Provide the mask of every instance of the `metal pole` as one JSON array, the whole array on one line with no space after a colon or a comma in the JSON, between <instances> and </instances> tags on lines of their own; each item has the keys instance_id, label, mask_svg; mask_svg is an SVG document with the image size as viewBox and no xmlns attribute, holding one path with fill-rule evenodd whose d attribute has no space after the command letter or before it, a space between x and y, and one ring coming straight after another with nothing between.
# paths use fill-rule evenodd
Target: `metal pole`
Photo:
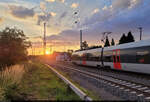
<instances>
[{"instance_id":1,"label":"metal pole","mask_svg":"<svg viewBox=\"0 0 150 102\"><path fill-rule=\"evenodd\" d=\"M43 43L44 55L46 54L46 23L44 23L44 39Z\"/></svg>"},{"instance_id":2,"label":"metal pole","mask_svg":"<svg viewBox=\"0 0 150 102\"><path fill-rule=\"evenodd\" d=\"M82 51L82 30L80 30L80 48Z\"/></svg>"},{"instance_id":3,"label":"metal pole","mask_svg":"<svg viewBox=\"0 0 150 102\"><path fill-rule=\"evenodd\" d=\"M140 40L142 40L142 29L144 28L140 27L139 26L140 34Z\"/></svg>"}]
</instances>

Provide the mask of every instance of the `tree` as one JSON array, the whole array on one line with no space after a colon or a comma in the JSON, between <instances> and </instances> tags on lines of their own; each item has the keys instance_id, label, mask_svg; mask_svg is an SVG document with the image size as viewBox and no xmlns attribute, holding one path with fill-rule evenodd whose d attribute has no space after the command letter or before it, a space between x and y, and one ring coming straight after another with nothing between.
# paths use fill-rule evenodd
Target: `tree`
<instances>
[{"instance_id":1,"label":"tree","mask_svg":"<svg viewBox=\"0 0 150 102\"><path fill-rule=\"evenodd\" d=\"M112 37L111 45L114 46L115 44L114 39Z\"/></svg>"},{"instance_id":2,"label":"tree","mask_svg":"<svg viewBox=\"0 0 150 102\"><path fill-rule=\"evenodd\" d=\"M85 41L83 42L82 43L82 49L87 49L88 47L88 45L86 41Z\"/></svg>"},{"instance_id":3,"label":"tree","mask_svg":"<svg viewBox=\"0 0 150 102\"><path fill-rule=\"evenodd\" d=\"M106 39L104 47L110 46L109 40L107 35L106 38Z\"/></svg>"},{"instance_id":4,"label":"tree","mask_svg":"<svg viewBox=\"0 0 150 102\"><path fill-rule=\"evenodd\" d=\"M95 45L91 45L93 46L88 47L88 49L93 49L98 48L102 48L102 46L101 45L97 46Z\"/></svg>"},{"instance_id":5,"label":"tree","mask_svg":"<svg viewBox=\"0 0 150 102\"><path fill-rule=\"evenodd\" d=\"M119 44L123 44L128 42L127 39L126 35L123 33L123 34L119 41Z\"/></svg>"},{"instance_id":6,"label":"tree","mask_svg":"<svg viewBox=\"0 0 150 102\"><path fill-rule=\"evenodd\" d=\"M0 32L0 65L7 65L7 66L19 63L19 62L27 60L27 48L31 46L30 42L27 41L27 37L25 36L23 31L19 29L6 27L3 31Z\"/></svg>"},{"instance_id":7,"label":"tree","mask_svg":"<svg viewBox=\"0 0 150 102\"><path fill-rule=\"evenodd\" d=\"M127 37L128 44L130 42L134 42L135 40L134 41L134 37L131 32L132 31L129 31Z\"/></svg>"}]
</instances>

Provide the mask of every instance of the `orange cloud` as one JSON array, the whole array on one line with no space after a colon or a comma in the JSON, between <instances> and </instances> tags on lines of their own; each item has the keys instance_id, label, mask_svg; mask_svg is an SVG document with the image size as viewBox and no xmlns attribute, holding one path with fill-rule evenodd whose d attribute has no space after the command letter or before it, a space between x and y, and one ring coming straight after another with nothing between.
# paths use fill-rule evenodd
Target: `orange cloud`
<instances>
[{"instance_id":1,"label":"orange cloud","mask_svg":"<svg viewBox=\"0 0 150 102\"><path fill-rule=\"evenodd\" d=\"M55 2L55 0L46 0L44 1L51 2Z\"/></svg>"},{"instance_id":2,"label":"orange cloud","mask_svg":"<svg viewBox=\"0 0 150 102\"><path fill-rule=\"evenodd\" d=\"M0 23L2 23L3 22L3 18L0 18Z\"/></svg>"},{"instance_id":3,"label":"orange cloud","mask_svg":"<svg viewBox=\"0 0 150 102\"><path fill-rule=\"evenodd\" d=\"M72 3L71 8L76 8L80 5L78 3Z\"/></svg>"},{"instance_id":4,"label":"orange cloud","mask_svg":"<svg viewBox=\"0 0 150 102\"><path fill-rule=\"evenodd\" d=\"M59 2L64 3L66 1L64 0L58 0Z\"/></svg>"},{"instance_id":5,"label":"orange cloud","mask_svg":"<svg viewBox=\"0 0 150 102\"><path fill-rule=\"evenodd\" d=\"M56 17L56 13L54 12L50 12L50 15L54 17L55 15Z\"/></svg>"}]
</instances>

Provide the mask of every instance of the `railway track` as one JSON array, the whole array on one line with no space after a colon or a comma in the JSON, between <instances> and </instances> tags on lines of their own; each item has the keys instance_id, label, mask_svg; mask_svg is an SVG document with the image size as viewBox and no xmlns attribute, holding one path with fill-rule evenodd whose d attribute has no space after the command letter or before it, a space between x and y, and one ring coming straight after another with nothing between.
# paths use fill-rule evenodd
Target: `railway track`
<instances>
[{"instance_id":1,"label":"railway track","mask_svg":"<svg viewBox=\"0 0 150 102\"><path fill-rule=\"evenodd\" d=\"M91 71L85 71L78 69L76 69L72 67L58 65L54 65L54 67L60 67L62 68L63 66L63 70L67 70L75 72L82 74L82 75L95 80L98 82L99 86L99 87L103 87L107 90L111 92L111 93L121 97L126 100L132 100L132 101L136 100L141 101L150 101L150 86L149 86L126 80L125 80L118 78L106 75L101 75L101 73L98 74L90 72Z\"/></svg>"},{"instance_id":2,"label":"railway track","mask_svg":"<svg viewBox=\"0 0 150 102\"><path fill-rule=\"evenodd\" d=\"M71 67L75 67L77 69L84 70L88 71L92 73L98 74L100 73L102 75L108 76L116 78L121 79L128 81L129 81L141 84L141 83L147 86L150 86L150 76L148 75L143 74L139 73L135 73L131 72L120 71L109 69L101 68L101 69L82 66L76 66L70 63L65 63L65 66Z\"/></svg>"}]
</instances>

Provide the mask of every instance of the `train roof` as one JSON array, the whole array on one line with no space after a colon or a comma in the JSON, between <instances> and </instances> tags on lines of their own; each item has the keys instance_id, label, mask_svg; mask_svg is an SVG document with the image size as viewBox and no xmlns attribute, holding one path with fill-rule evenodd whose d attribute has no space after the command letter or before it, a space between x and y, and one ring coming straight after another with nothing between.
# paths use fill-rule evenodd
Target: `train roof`
<instances>
[{"instance_id":1,"label":"train roof","mask_svg":"<svg viewBox=\"0 0 150 102\"><path fill-rule=\"evenodd\" d=\"M140 41L134 42L122 44L114 46L106 47L104 49L105 51L109 50L120 49L133 48L137 47L141 47L144 46L142 47L146 46L150 46L150 40L142 40Z\"/></svg>"},{"instance_id":2,"label":"train roof","mask_svg":"<svg viewBox=\"0 0 150 102\"><path fill-rule=\"evenodd\" d=\"M95 48L93 49L89 49L76 51L74 52L76 53L81 52L79 53L86 52L90 52L88 51L93 52L101 51L102 48Z\"/></svg>"},{"instance_id":3,"label":"train roof","mask_svg":"<svg viewBox=\"0 0 150 102\"><path fill-rule=\"evenodd\" d=\"M127 43L114 46L106 47L104 47L104 49L105 51L110 50L119 49L123 49L132 48L144 46L150 46L150 39L148 40L143 40L135 42ZM96 48L92 49L82 50L75 51L78 52L84 52L87 51L85 52L91 51L89 52L93 51L91 52L100 51L101 51L102 48Z\"/></svg>"}]
</instances>

